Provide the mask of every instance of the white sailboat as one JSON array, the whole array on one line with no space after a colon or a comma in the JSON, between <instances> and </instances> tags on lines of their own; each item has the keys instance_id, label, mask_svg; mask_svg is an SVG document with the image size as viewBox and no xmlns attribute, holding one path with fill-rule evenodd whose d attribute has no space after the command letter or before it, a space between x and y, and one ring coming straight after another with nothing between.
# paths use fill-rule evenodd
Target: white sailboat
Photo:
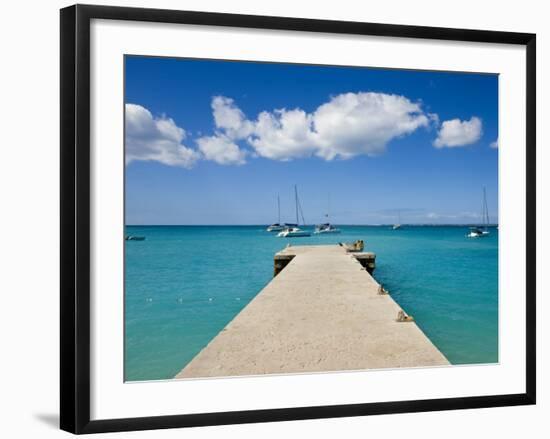
<instances>
[{"instance_id":1,"label":"white sailboat","mask_svg":"<svg viewBox=\"0 0 550 439\"><path fill-rule=\"evenodd\" d=\"M330 224L329 218L330 214L330 198L329 196L328 205L328 211L325 215L327 222L322 224L317 225L314 232L316 234L336 234L342 232L337 228Z\"/></svg>"},{"instance_id":2,"label":"white sailboat","mask_svg":"<svg viewBox=\"0 0 550 439\"><path fill-rule=\"evenodd\" d=\"M312 236L310 232L303 230L298 227L299 221L299 210L302 217L302 223L306 223L305 222L299 201L298 197L297 186L294 186L295 198L296 221L296 225L288 225L283 231L279 232L277 236L286 238L299 237L307 237Z\"/></svg>"},{"instance_id":3,"label":"white sailboat","mask_svg":"<svg viewBox=\"0 0 550 439\"><path fill-rule=\"evenodd\" d=\"M278 194L277 198L278 212L278 222L270 225L267 229L268 232L278 232L283 230L287 227L285 225L281 224L280 215L280 198Z\"/></svg>"},{"instance_id":4,"label":"white sailboat","mask_svg":"<svg viewBox=\"0 0 550 439\"><path fill-rule=\"evenodd\" d=\"M277 235L279 237L289 238L296 237L307 237L311 236L311 233L303 230L298 227L291 227L284 230Z\"/></svg>"},{"instance_id":5,"label":"white sailboat","mask_svg":"<svg viewBox=\"0 0 550 439\"><path fill-rule=\"evenodd\" d=\"M316 234L334 234L341 233L341 230L335 227L329 223L325 223L323 224L317 225L314 232Z\"/></svg>"},{"instance_id":6,"label":"white sailboat","mask_svg":"<svg viewBox=\"0 0 550 439\"><path fill-rule=\"evenodd\" d=\"M489 216L487 203L486 196L486 190L484 186L483 190L483 194L482 217L482 225L480 226L471 227L469 232L466 236L469 238L474 238L485 237L489 235L490 233L488 229L489 223Z\"/></svg>"},{"instance_id":7,"label":"white sailboat","mask_svg":"<svg viewBox=\"0 0 550 439\"><path fill-rule=\"evenodd\" d=\"M401 228L401 222L400 211L398 211L398 222L392 226L392 230L397 230Z\"/></svg>"}]
</instances>

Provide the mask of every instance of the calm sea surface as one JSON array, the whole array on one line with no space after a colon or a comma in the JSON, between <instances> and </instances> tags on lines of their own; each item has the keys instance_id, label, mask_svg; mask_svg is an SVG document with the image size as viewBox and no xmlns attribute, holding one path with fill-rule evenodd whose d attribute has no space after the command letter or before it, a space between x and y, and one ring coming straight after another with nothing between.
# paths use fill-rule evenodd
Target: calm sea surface
<instances>
[{"instance_id":1,"label":"calm sea surface","mask_svg":"<svg viewBox=\"0 0 550 439\"><path fill-rule=\"evenodd\" d=\"M150 380L173 378L273 277L273 254L290 242L295 245L326 244L363 239L367 250L377 253L375 278L385 286L404 310L415 317L416 323L453 364L489 363L498 361L498 229L492 228L489 238L466 239L467 227L408 226L393 232L388 226L341 226L342 234L285 239L267 232L263 226L127 226L127 234L147 236L145 241L126 241L125 306L125 380Z\"/></svg>"}]
</instances>

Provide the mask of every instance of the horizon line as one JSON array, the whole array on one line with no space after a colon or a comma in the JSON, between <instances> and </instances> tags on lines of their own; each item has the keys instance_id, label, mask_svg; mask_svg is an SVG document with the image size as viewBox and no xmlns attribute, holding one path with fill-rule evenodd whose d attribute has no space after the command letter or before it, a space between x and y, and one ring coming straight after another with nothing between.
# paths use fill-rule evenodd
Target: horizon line
<instances>
[{"instance_id":1,"label":"horizon line","mask_svg":"<svg viewBox=\"0 0 550 439\"><path fill-rule=\"evenodd\" d=\"M145 227L149 226L162 227L242 227L267 227L271 225L267 223L263 224L255 224L249 223L251 224L125 224L126 227ZM453 226L460 227L464 226L489 227L498 227L500 223L491 223L487 225L481 225L478 223L402 223L401 226ZM395 223L377 223L373 224L367 223L362 224L354 223L331 223L332 225L339 226L365 226L376 227L393 226ZM299 227L312 227L317 225L316 223L312 224L299 225Z\"/></svg>"}]
</instances>

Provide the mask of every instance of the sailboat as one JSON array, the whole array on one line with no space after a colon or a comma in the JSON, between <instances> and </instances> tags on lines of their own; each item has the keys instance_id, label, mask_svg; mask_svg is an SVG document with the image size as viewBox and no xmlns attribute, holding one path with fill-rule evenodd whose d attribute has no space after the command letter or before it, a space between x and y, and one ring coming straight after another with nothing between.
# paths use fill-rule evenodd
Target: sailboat
<instances>
[{"instance_id":1,"label":"sailboat","mask_svg":"<svg viewBox=\"0 0 550 439\"><path fill-rule=\"evenodd\" d=\"M314 233L317 234L334 234L341 233L341 230L335 227L328 222L327 223L321 224L316 226Z\"/></svg>"},{"instance_id":2,"label":"sailboat","mask_svg":"<svg viewBox=\"0 0 550 439\"><path fill-rule=\"evenodd\" d=\"M398 222L392 226L392 230L397 230L401 228L401 222L400 211L398 211Z\"/></svg>"},{"instance_id":3,"label":"sailboat","mask_svg":"<svg viewBox=\"0 0 550 439\"><path fill-rule=\"evenodd\" d=\"M486 196L486 190L484 186L483 190L483 194L482 217L482 221L483 225L479 226L471 227L469 232L466 236L469 238L487 237L490 233L488 229L489 221L489 216L487 203Z\"/></svg>"},{"instance_id":4,"label":"sailboat","mask_svg":"<svg viewBox=\"0 0 550 439\"><path fill-rule=\"evenodd\" d=\"M296 221L296 225L288 225L283 231L279 232L277 236L280 237L290 238L293 237L307 237L311 236L311 233L303 230L298 227L299 221L299 210L302 217L302 222L305 223L305 222L299 201L297 187L296 185L294 186L295 198Z\"/></svg>"},{"instance_id":5,"label":"sailboat","mask_svg":"<svg viewBox=\"0 0 550 439\"><path fill-rule=\"evenodd\" d=\"M268 232L278 232L283 230L287 227L286 226L281 224L280 219L280 199L278 194L277 198L278 212L278 222L270 225L267 229Z\"/></svg>"},{"instance_id":6,"label":"sailboat","mask_svg":"<svg viewBox=\"0 0 550 439\"><path fill-rule=\"evenodd\" d=\"M329 197L328 206L328 211L325 215L327 222L324 223L316 226L314 233L317 234L336 234L342 232L337 228L330 224L329 218L330 212L330 199Z\"/></svg>"}]
</instances>

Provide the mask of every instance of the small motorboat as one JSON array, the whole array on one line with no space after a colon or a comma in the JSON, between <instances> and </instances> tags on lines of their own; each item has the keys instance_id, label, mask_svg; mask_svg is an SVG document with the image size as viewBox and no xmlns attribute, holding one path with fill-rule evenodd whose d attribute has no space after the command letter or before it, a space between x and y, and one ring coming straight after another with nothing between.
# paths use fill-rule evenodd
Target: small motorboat
<instances>
[{"instance_id":1,"label":"small motorboat","mask_svg":"<svg viewBox=\"0 0 550 439\"><path fill-rule=\"evenodd\" d=\"M307 237L311 236L311 232L305 231L297 227L289 227L291 228L287 228L279 233L278 232L278 237L290 238L295 237Z\"/></svg>"},{"instance_id":2,"label":"small motorboat","mask_svg":"<svg viewBox=\"0 0 550 439\"><path fill-rule=\"evenodd\" d=\"M145 237L143 236L127 235L125 238L126 241L144 241L145 239Z\"/></svg>"},{"instance_id":3,"label":"small motorboat","mask_svg":"<svg viewBox=\"0 0 550 439\"><path fill-rule=\"evenodd\" d=\"M326 224L317 225L314 232L316 234L332 234L341 233L341 230L335 227L329 223L324 223Z\"/></svg>"}]
</instances>

